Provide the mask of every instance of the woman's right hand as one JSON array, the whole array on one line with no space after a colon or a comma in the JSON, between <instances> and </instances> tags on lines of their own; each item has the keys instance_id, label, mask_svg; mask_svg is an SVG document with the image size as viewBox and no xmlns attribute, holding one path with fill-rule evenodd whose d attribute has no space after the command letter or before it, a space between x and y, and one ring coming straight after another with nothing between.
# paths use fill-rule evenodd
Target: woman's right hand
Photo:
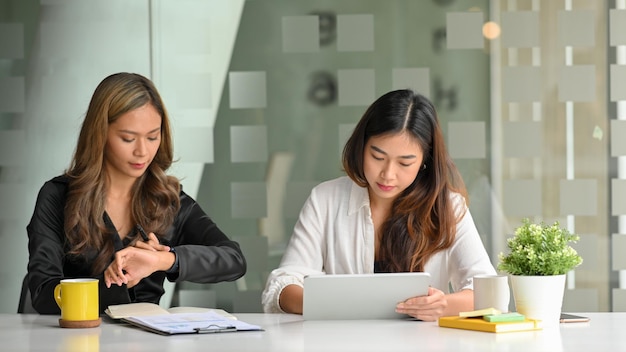
<instances>
[{"instance_id":1,"label":"woman's right hand","mask_svg":"<svg viewBox=\"0 0 626 352\"><path fill-rule=\"evenodd\" d=\"M120 286L125 283L130 289L142 279L150 275L156 271L165 270L171 267L175 260L175 254L169 252L170 247L159 243L155 234L150 232L148 241L137 241L131 246L125 248L115 253L114 259L104 272L104 279L107 289L113 284Z\"/></svg>"}]
</instances>

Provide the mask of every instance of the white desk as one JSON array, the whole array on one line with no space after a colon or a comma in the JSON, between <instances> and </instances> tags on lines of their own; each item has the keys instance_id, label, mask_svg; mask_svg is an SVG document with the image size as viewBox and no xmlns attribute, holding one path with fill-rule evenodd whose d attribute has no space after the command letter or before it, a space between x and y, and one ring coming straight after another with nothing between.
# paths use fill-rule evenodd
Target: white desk
<instances>
[{"instance_id":1,"label":"white desk","mask_svg":"<svg viewBox=\"0 0 626 352\"><path fill-rule=\"evenodd\" d=\"M301 316L278 314L236 314L239 319L263 327L265 331L194 335L163 336L104 320L100 327L89 329L65 329L58 327L58 316L0 314L0 350L5 351L136 351L186 351L290 351L460 351L626 351L626 313L576 313L591 317L591 322L562 324L539 331L495 334L438 327L434 322L388 320L370 321L302 321Z\"/></svg>"}]
</instances>

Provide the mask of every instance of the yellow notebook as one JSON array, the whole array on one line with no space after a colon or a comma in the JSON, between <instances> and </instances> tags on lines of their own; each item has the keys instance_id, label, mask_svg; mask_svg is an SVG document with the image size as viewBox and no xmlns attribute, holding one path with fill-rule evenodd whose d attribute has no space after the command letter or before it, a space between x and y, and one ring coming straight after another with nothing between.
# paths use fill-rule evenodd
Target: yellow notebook
<instances>
[{"instance_id":1,"label":"yellow notebook","mask_svg":"<svg viewBox=\"0 0 626 352\"><path fill-rule=\"evenodd\" d=\"M470 317L449 316L445 317L440 317L438 323L440 327L444 327L479 331L499 333L500 332L529 331L527 330L538 330L542 329L541 322L536 320L525 319L524 321L506 322L489 322L480 317Z\"/></svg>"}]
</instances>

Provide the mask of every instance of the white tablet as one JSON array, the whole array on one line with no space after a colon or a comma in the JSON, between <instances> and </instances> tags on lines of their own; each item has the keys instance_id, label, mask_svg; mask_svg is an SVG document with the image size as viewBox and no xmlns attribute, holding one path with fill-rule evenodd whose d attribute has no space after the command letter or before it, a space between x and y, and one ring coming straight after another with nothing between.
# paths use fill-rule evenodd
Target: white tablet
<instances>
[{"instance_id":1,"label":"white tablet","mask_svg":"<svg viewBox=\"0 0 626 352\"><path fill-rule=\"evenodd\" d=\"M308 320L332 320L343 319L347 320L360 319L394 319L407 318L407 315L395 313L395 308L398 303L412 297L426 295L430 284L430 274L421 272L419 273L387 273L365 274L344 274L307 276L304 280L303 309L303 319Z\"/></svg>"}]
</instances>

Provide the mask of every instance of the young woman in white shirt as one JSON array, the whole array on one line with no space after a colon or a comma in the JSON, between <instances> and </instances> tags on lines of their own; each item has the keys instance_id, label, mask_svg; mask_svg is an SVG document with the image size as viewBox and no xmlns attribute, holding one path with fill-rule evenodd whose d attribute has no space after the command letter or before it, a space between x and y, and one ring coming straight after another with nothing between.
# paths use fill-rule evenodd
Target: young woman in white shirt
<instances>
[{"instance_id":1,"label":"young woman in white shirt","mask_svg":"<svg viewBox=\"0 0 626 352\"><path fill-rule=\"evenodd\" d=\"M431 274L432 283L427 296L417 296L398 304L395 310L421 320L434 321L439 317L473 309L473 275L496 273L481 240L468 208L467 193L459 172L447 152L435 109L428 99L410 90L396 90L383 95L370 106L359 121L344 148L342 160L346 176L322 183L314 188L303 207L286 251L278 268L270 273L262 298L264 311L302 314L303 292L303 277L313 274L351 274L381 272L427 272Z\"/></svg>"}]
</instances>

